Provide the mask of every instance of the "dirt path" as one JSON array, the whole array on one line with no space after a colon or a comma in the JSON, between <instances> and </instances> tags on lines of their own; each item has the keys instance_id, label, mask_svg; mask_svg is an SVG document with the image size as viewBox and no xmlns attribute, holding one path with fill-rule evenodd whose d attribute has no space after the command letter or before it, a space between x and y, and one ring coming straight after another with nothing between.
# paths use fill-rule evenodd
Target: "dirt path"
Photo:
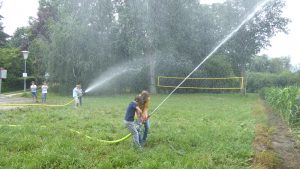
<instances>
[{"instance_id":1,"label":"dirt path","mask_svg":"<svg viewBox=\"0 0 300 169\"><path fill-rule=\"evenodd\" d=\"M31 98L27 98L15 96L0 95L0 110L8 110L20 107L23 107L21 106L1 106L1 104L17 104L28 103L32 103L32 99Z\"/></svg>"},{"instance_id":2,"label":"dirt path","mask_svg":"<svg viewBox=\"0 0 300 169\"><path fill-rule=\"evenodd\" d=\"M275 153L278 154L280 160L279 167L282 169L300 169L300 143L299 139L295 138L289 130L289 129L285 123L281 120L281 118L276 115L272 112L268 110L268 120L270 128L275 130L273 131L271 135L271 146Z\"/></svg>"}]
</instances>

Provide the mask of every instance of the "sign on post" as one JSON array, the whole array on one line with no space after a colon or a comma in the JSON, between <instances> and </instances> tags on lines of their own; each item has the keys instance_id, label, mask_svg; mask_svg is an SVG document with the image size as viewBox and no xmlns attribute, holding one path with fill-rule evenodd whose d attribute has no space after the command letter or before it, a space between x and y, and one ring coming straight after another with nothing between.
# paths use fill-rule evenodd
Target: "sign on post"
<instances>
[{"instance_id":1,"label":"sign on post","mask_svg":"<svg viewBox=\"0 0 300 169\"><path fill-rule=\"evenodd\" d=\"M7 70L0 68L0 78L3 79L7 78Z\"/></svg>"},{"instance_id":2,"label":"sign on post","mask_svg":"<svg viewBox=\"0 0 300 169\"><path fill-rule=\"evenodd\" d=\"M7 78L7 70L6 70L2 68L0 68L0 94L1 94L2 80L3 79Z\"/></svg>"}]
</instances>

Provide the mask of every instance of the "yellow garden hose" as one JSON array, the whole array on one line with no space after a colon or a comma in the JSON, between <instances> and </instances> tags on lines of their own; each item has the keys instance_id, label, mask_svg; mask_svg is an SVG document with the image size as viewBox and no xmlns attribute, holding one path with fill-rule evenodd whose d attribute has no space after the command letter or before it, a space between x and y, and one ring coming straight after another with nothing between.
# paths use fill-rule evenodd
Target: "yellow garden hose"
<instances>
[{"instance_id":1,"label":"yellow garden hose","mask_svg":"<svg viewBox=\"0 0 300 169\"><path fill-rule=\"evenodd\" d=\"M127 139L131 136L131 134L127 134L127 135L119 139L115 140L103 140L92 137L88 135L83 134L83 133L73 129L68 129L72 132L77 134L82 135L87 138L91 140L94 140L102 143L113 144L121 142ZM2 127L22 127L22 125L15 125L9 124L11 125L0 125L0 129ZM42 125L44 126L39 126L42 128L46 128L46 126Z\"/></svg>"},{"instance_id":2,"label":"yellow garden hose","mask_svg":"<svg viewBox=\"0 0 300 169\"><path fill-rule=\"evenodd\" d=\"M118 143L123 141L127 139L131 136L131 133L119 139L115 140L103 140L91 137L92 136L85 135L82 133L73 129L69 129L71 132L76 133L80 135L84 135L87 138L91 140L95 140L99 142L111 144ZM50 107L61 107L66 106L72 103L75 100L72 100L66 103L67 104L58 105L42 104L0 104L0 106L33 106ZM0 125L0 127L4 126L11 127L20 127L23 125ZM45 126L40 126L43 127L47 127Z\"/></svg>"},{"instance_id":3,"label":"yellow garden hose","mask_svg":"<svg viewBox=\"0 0 300 169\"><path fill-rule=\"evenodd\" d=\"M72 100L66 103L61 105L47 104L0 104L0 106L34 106L49 107L61 107L66 106L72 103L74 101L72 98Z\"/></svg>"}]
</instances>

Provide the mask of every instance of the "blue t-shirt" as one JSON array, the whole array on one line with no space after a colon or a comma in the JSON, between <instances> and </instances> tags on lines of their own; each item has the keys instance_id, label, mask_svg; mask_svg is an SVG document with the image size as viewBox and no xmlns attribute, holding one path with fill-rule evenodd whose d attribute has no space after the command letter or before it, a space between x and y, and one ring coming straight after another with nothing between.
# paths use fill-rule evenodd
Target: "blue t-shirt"
<instances>
[{"instance_id":1,"label":"blue t-shirt","mask_svg":"<svg viewBox=\"0 0 300 169\"><path fill-rule=\"evenodd\" d=\"M125 116L125 120L128 121L134 121L134 117L137 105L137 103L133 101L134 102L131 102L128 106Z\"/></svg>"}]
</instances>

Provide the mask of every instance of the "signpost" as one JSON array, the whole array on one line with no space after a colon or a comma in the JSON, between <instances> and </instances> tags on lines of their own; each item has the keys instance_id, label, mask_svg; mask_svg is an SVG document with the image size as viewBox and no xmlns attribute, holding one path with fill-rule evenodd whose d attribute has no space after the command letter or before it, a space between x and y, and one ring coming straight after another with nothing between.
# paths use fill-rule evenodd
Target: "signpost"
<instances>
[{"instance_id":1,"label":"signpost","mask_svg":"<svg viewBox=\"0 0 300 169\"><path fill-rule=\"evenodd\" d=\"M45 75L45 79L47 83L50 76L50 74L46 72Z\"/></svg>"},{"instance_id":2,"label":"signpost","mask_svg":"<svg viewBox=\"0 0 300 169\"><path fill-rule=\"evenodd\" d=\"M7 70L3 69L5 68L0 68L0 94L1 94L2 80L3 79L7 78Z\"/></svg>"},{"instance_id":3,"label":"signpost","mask_svg":"<svg viewBox=\"0 0 300 169\"><path fill-rule=\"evenodd\" d=\"M25 62L25 70L23 74L24 80L24 93L26 90L26 80L27 76L26 67L26 61L28 57L29 52L27 51L22 51L24 60Z\"/></svg>"}]
</instances>

